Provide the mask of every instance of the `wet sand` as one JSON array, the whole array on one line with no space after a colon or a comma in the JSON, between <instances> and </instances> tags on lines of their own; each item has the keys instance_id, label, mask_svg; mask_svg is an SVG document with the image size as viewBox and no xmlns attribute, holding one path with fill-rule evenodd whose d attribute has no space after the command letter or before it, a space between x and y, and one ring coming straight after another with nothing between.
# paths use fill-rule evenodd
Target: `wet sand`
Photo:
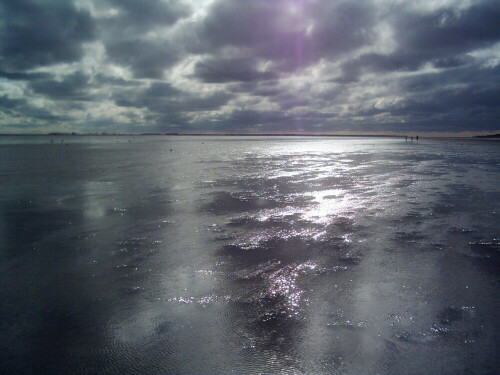
<instances>
[{"instance_id":1,"label":"wet sand","mask_svg":"<svg viewBox=\"0 0 500 375\"><path fill-rule=\"evenodd\" d=\"M135 137L74 137L50 144L50 137L0 142L0 366L5 374L482 374L494 374L498 368L498 334L499 216L500 189L498 185L500 153L497 143L475 140L425 139L412 143L390 138L149 137Z\"/></svg>"}]
</instances>

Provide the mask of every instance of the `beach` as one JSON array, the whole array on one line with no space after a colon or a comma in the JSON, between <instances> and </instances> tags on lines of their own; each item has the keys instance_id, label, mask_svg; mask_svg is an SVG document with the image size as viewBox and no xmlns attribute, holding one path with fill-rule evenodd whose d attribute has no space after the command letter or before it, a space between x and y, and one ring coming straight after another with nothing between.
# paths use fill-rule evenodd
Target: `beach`
<instances>
[{"instance_id":1,"label":"beach","mask_svg":"<svg viewBox=\"0 0 500 375\"><path fill-rule=\"evenodd\" d=\"M405 141L404 137L377 137L64 136L4 137L0 138L0 366L5 374L494 374L498 369L498 328L500 221L500 149L494 140L431 138Z\"/></svg>"}]
</instances>

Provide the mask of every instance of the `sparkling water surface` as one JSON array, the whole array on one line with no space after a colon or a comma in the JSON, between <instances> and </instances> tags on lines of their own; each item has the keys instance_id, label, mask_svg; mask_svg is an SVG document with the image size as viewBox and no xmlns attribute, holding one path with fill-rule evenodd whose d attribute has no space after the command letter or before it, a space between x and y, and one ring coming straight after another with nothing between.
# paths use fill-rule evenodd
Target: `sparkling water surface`
<instances>
[{"instance_id":1,"label":"sparkling water surface","mask_svg":"<svg viewBox=\"0 0 500 375\"><path fill-rule=\"evenodd\" d=\"M484 140L422 139L417 143L398 138L241 137L0 137L0 369L2 374L493 374L498 371L500 210L500 143Z\"/></svg>"}]
</instances>

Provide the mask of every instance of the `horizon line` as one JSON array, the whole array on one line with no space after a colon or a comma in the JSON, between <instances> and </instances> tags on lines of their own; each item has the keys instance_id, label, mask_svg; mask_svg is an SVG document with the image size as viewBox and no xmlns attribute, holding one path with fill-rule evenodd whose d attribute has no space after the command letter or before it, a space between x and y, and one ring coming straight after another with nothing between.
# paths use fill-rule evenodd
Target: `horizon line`
<instances>
[{"instance_id":1,"label":"horizon line","mask_svg":"<svg viewBox=\"0 0 500 375\"><path fill-rule=\"evenodd\" d=\"M191 133L169 132L150 132L134 133L118 132L114 133L106 132L89 132L85 133L71 132L26 133L0 133L0 136L149 136L239 136L268 136L272 137L278 136L309 137L389 137L393 138L400 137L411 137L444 138L500 138L500 133L496 131L491 133L482 132L478 133L468 132L453 132L449 133L445 132L421 132L397 133L393 132L385 133L285 133L237 133L223 132L219 133L215 132L211 133Z\"/></svg>"}]
</instances>

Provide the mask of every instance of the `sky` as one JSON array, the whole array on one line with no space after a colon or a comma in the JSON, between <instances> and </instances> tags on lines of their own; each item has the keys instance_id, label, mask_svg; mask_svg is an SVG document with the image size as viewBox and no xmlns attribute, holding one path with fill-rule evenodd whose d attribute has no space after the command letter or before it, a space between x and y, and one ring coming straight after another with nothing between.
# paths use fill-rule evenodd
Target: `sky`
<instances>
[{"instance_id":1,"label":"sky","mask_svg":"<svg viewBox=\"0 0 500 375\"><path fill-rule=\"evenodd\" d=\"M500 0L358 0L46 0L0 0L0 133L93 132L122 133L166 132L189 133L442 134L483 134L500 132Z\"/></svg>"}]
</instances>

